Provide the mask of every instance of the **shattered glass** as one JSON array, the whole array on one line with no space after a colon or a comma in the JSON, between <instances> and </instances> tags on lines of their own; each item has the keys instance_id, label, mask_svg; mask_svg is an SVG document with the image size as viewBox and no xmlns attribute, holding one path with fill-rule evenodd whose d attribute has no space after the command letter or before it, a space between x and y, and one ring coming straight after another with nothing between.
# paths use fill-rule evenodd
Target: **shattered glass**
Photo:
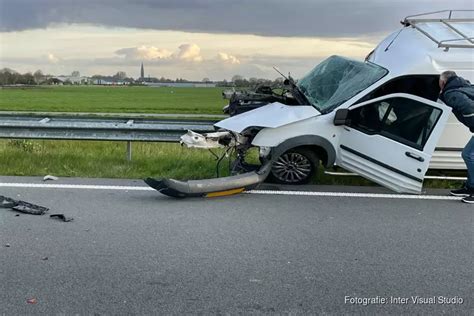
<instances>
[{"instance_id":1,"label":"shattered glass","mask_svg":"<svg viewBox=\"0 0 474 316\"><path fill-rule=\"evenodd\" d=\"M361 62L344 58L339 56L331 56L317 66L309 73L304 77L298 81L298 87L303 92L310 103L319 111L326 114L341 104L376 82L386 75L388 71L381 67L371 63Z\"/></svg>"}]
</instances>

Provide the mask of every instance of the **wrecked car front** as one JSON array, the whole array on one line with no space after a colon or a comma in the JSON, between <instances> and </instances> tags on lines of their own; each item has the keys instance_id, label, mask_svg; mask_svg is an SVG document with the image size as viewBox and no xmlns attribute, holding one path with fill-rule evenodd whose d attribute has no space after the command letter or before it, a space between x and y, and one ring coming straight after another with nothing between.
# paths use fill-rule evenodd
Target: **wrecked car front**
<instances>
[{"instance_id":1,"label":"wrecked car front","mask_svg":"<svg viewBox=\"0 0 474 316\"><path fill-rule=\"evenodd\" d=\"M190 131L181 137L181 143L192 148L203 148L208 149L229 146L239 146L246 150L253 145L252 142L255 136L263 129L274 129L320 115L320 112L311 106L291 106L280 103L272 103L261 107L220 121L214 125L218 132L201 135ZM268 151L264 152L267 148L262 148L261 157L267 156Z\"/></svg>"}]
</instances>

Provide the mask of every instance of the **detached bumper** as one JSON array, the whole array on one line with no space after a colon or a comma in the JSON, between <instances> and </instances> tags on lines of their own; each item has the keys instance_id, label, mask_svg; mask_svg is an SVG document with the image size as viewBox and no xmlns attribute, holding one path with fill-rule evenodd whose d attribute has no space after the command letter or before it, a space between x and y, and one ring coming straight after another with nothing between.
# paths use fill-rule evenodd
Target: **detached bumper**
<instances>
[{"instance_id":1,"label":"detached bumper","mask_svg":"<svg viewBox=\"0 0 474 316\"><path fill-rule=\"evenodd\" d=\"M172 179L158 179L148 178L143 181L162 194L177 198L194 197L211 197L228 195L240 193L246 190L252 189L256 187L266 179L271 169L271 164L269 161L257 171L254 171L238 175L220 178L198 180L180 181Z\"/></svg>"}]
</instances>

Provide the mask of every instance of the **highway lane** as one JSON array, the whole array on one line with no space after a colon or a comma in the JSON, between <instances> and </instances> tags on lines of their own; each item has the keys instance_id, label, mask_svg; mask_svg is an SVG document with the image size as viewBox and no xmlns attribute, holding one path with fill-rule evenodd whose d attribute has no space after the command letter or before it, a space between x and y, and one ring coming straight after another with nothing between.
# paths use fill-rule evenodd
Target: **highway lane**
<instances>
[{"instance_id":1,"label":"highway lane","mask_svg":"<svg viewBox=\"0 0 474 316\"><path fill-rule=\"evenodd\" d=\"M75 218L73 222L64 223L45 216L19 215L9 210L0 210L0 314L80 314L235 313L382 313L467 314L472 311L473 277L473 208L454 200L424 200L331 196L300 196L245 194L226 198L174 200L148 190L57 189L0 186L0 194L23 199L50 207L50 213L64 213ZM63 183L141 186L139 181L65 179ZM457 298L457 304L415 304L411 302L412 296ZM352 304L346 301L355 298L387 298L388 303ZM0 182L33 182L30 178L0 177ZM391 297L409 298L407 304L390 302ZM360 188L366 192L384 192L379 188ZM36 298L37 304L26 303L31 298Z\"/></svg>"}]
</instances>

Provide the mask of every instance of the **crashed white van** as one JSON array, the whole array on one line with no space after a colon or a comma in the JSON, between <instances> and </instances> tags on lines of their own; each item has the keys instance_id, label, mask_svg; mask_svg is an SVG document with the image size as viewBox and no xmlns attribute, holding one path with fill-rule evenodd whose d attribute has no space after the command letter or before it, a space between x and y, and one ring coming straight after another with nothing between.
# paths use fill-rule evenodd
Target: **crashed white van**
<instances>
[{"instance_id":1,"label":"crashed white van","mask_svg":"<svg viewBox=\"0 0 474 316\"><path fill-rule=\"evenodd\" d=\"M290 77L288 84L293 85L292 95L304 105L289 105L274 103L223 120L215 124L218 133L206 135L197 135L191 132L183 137L183 142L190 146L207 148L221 146L237 149L237 159L233 166L234 176L223 178L182 182L170 179L146 179L147 183L164 194L181 197L213 194L224 191L236 192L256 185L269 176L280 183L303 183L311 177L320 162L327 168L336 165L360 175L397 192L420 193L425 174L429 167L451 169L464 167L459 152L471 136L470 131L456 121L448 107L438 100L439 91L438 78L441 71L452 70L474 83L474 20L471 11L441 11L427 14L407 17L402 22L403 28L384 39L367 57L365 61L358 61L338 56L332 56L322 62L296 83ZM258 146L262 167L250 172L244 160L247 149Z\"/></svg>"}]
</instances>

